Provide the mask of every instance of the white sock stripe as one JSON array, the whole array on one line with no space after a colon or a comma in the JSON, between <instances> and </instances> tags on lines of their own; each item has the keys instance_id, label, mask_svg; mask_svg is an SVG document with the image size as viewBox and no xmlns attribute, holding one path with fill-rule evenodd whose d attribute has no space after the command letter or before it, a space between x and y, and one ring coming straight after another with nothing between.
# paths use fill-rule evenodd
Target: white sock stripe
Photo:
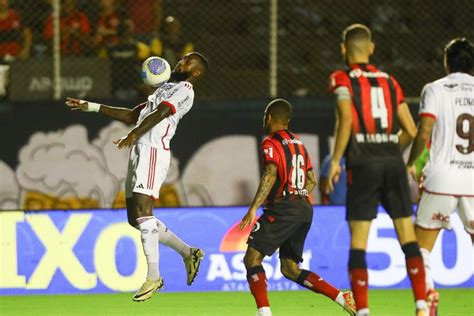
<instances>
[{"instance_id":1,"label":"white sock stripe","mask_svg":"<svg viewBox=\"0 0 474 316\"><path fill-rule=\"evenodd\" d=\"M136 219L136 221L138 224L138 229L140 225L141 224L149 220L154 218L154 216L148 216L144 217L141 217Z\"/></svg>"}]
</instances>

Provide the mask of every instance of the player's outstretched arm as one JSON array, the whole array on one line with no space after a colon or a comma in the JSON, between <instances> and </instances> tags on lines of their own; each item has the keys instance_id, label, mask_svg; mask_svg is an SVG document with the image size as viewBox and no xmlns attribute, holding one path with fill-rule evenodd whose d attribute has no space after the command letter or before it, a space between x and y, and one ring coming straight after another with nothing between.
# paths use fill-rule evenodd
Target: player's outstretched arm
<instances>
[{"instance_id":1,"label":"player's outstretched arm","mask_svg":"<svg viewBox=\"0 0 474 316\"><path fill-rule=\"evenodd\" d=\"M131 147L135 141L148 131L153 127L172 114L172 109L168 106L163 103L160 103L157 109L147 115L142 121L125 136L118 140L114 142L118 148L124 148Z\"/></svg>"},{"instance_id":2,"label":"player's outstretched arm","mask_svg":"<svg viewBox=\"0 0 474 316\"><path fill-rule=\"evenodd\" d=\"M260 182L257 192L250 206L248 211L244 217L239 225L239 229L242 230L251 224L255 218L257 209L265 200L270 192L272 188L275 183L277 175L277 166L272 163L267 163L265 166L263 175Z\"/></svg>"},{"instance_id":3,"label":"player's outstretched arm","mask_svg":"<svg viewBox=\"0 0 474 316\"><path fill-rule=\"evenodd\" d=\"M97 112L104 115L127 124L134 124L137 122L141 108L142 108L143 104L141 104L132 109L118 107L114 107L102 104L91 102L84 100L73 98L68 97L65 103L71 110L78 110L86 112Z\"/></svg>"}]
</instances>

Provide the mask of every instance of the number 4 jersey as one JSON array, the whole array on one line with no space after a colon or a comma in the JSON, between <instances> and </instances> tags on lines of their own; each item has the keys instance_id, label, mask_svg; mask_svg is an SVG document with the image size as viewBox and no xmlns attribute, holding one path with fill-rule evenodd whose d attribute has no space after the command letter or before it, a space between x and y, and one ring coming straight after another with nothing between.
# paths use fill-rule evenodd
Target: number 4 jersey
<instances>
[{"instance_id":1,"label":"number 4 jersey","mask_svg":"<svg viewBox=\"0 0 474 316\"><path fill-rule=\"evenodd\" d=\"M312 218L312 207L309 201L309 193L306 188L307 176L307 172L312 169L311 161L307 151L301 140L294 134L287 130L281 130L273 133L264 139L262 143L264 165L274 163L277 167L277 176L276 181L267 198L267 202L265 208L265 213L276 218L283 218L287 220L307 222L311 222Z\"/></svg>"},{"instance_id":2,"label":"number 4 jersey","mask_svg":"<svg viewBox=\"0 0 474 316\"><path fill-rule=\"evenodd\" d=\"M425 190L431 193L464 196L474 196L474 77L464 73L453 73L441 79L426 85L422 92L420 104L420 116L429 116L436 120L431 137L430 158L424 169L425 179Z\"/></svg>"},{"instance_id":3,"label":"number 4 jersey","mask_svg":"<svg viewBox=\"0 0 474 316\"><path fill-rule=\"evenodd\" d=\"M332 74L330 80L330 91L336 95L338 100L347 99L352 100L352 112L353 116L352 135L346 153L346 161L348 168L358 165L374 162L385 162L389 159L395 158L401 161L401 154L398 144L398 137L399 125L397 117L398 105L404 102L404 96L401 88L393 76L381 71L371 64L353 64L349 69L337 71Z\"/></svg>"}]
</instances>

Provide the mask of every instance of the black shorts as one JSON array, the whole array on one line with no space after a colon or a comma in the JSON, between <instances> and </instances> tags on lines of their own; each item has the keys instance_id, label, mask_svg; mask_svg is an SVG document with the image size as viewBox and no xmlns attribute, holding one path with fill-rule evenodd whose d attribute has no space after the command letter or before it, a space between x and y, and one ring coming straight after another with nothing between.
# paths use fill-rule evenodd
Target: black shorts
<instances>
[{"instance_id":1,"label":"black shorts","mask_svg":"<svg viewBox=\"0 0 474 316\"><path fill-rule=\"evenodd\" d=\"M255 224L247 241L248 245L265 255L270 256L280 247L280 258L288 258L293 260L296 262L302 262L303 260L302 256L306 237L311 227L311 222L302 222L279 219L274 219L268 216L264 213Z\"/></svg>"},{"instance_id":2,"label":"black shorts","mask_svg":"<svg viewBox=\"0 0 474 316\"><path fill-rule=\"evenodd\" d=\"M412 216L413 212L406 169L402 160L389 160L385 162L368 163L363 165L355 166L348 170L348 188L346 205L347 207L346 220L371 220L377 217L377 206L380 202L392 219Z\"/></svg>"}]
</instances>

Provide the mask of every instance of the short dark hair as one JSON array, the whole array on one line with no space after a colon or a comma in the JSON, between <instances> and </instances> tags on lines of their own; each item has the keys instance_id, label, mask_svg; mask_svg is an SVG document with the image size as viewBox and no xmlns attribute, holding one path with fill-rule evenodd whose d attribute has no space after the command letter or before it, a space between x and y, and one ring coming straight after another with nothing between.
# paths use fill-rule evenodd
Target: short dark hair
<instances>
[{"instance_id":1,"label":"short dark hair","mask_svg":"<svg viewBox=\"0 0 474 316\"><path fill-rule=\"evenodd\" d=\"M450 72L457 72L470 73L474 68L474 47L472 43L467 38L461 37L463 38L456 38L450 41L444 49L449 73Z\"/></svg>"},{"instance_id":2,"label":"short dark hair","mask_svg":"<svg viewBox=\"0 0 474 316\"><path fill-rule=\"evenodd\" d=\"M203 66L206 71L209 67L209 62L207 58L201 53L197 52L191 52L190 54L193 56L197 57L197 58L199 61Z\"/></svg>"},{"instance_id":3,"label":"short dark hair","mask_svg":"<svg viewBox=\"0 0 474 316\"><path fill-rule=\"evenodd\" d=\"M366 26L362 24L353 24L345 28L342 34L342 43L346 43L357 40L367 40L371 41L372 39L372 35L370 29Z\"/></svg>"},{"instance_id":4,"label":"short dark hair","mask_svg":"<svg viewBox=\"0 0 474 316\"><path fill-rule=\"evenodd\" d=\"M286 124L290 121L292 113L292 107L290 103L283 99L275 99L268 104L266 110L267 114L269 114L277 120L281 122Z\"/></svg>"}]
</instances>

